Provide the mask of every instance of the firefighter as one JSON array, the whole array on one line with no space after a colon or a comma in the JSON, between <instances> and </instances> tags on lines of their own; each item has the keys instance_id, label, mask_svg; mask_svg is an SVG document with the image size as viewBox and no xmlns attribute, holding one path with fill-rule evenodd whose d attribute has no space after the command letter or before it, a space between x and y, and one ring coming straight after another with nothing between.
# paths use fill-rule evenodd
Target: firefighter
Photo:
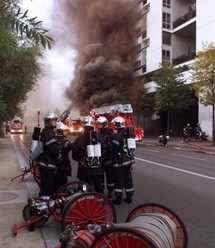
<instances>
[{"instance_id":1,"label":"firefighter","mask_svg":"<svg viewBox=\"0 0 215 248\"><path fill-rule=\"evenodd\" d=\"M125 119L119 116L120 117L115 117L112 121L115 127L116 131L114 135L113 136L112 145L112 149L113 167L115 179L115 197L116 197L113 201L113 203L119 205L122 203L123 193L123 189L125 189L126 197L123 201L127 203L132 203L132 197L134 193L132 174L132 164L134 163L134 159L132 155L131 157L128 150L127 141L127 133L125 127Z\"/></svg>"},{"instance_id":2,"label":"firefighter","mask_svg":"<svg viewBox=\"0 0 215 248\"><path fill-rule=\"evenodd\" d=\"M62 186L67 183L68 183L68 176L71 177L72 175L72 171L71 162L69 158L69 153L72 149L72 145L73 146L69 139L67 137L69 133L69 127L65 125L65 124L61 122L57 122L56 129L56 137L59 150L61 155L59 160L57 160L57 172L55 180L55 191L56 191Z\"/></svg>"},{"instance_id":3,"label":"firefighter","mask_svg":"<svg viewBox=\"0 0 215 248\"><path fill-rule=\"evenodd\" d=\"M45 126L41 133L40 139L44 144L44 151L40 156L38 159L38 164L40 168L41 179L40 192L40 196L43 197L41 196L53 197L55 192L55 180L57 168L56 163L59 158L60 155L58 146L54 130L56 128L56 124L58 117L53 113L47 113L44 118L44 124Z\"/></svg>"},{"instance_id":4,"label":"firefighter","mask_svg":"<svg viewBox=\"0 0 215 248\"><path fill-rule=\"evenodd\" d=\"M101 137L102 137L102 142L104 150L103 159L102 158L102 163L104 170L104 180L103 184L105 185L105 181L108 192L108 198L112 198L113 197L114 183L113 171L112 160L112 153L111 148L112 144L113 132L108 127L108 121L106 117L102 116L100 116L97 120L97 122Z\"/></svg>"},{"instance_id":5,"label":"firefighter","mask_svg":"<svg viewBox=\"0 0 215 248\"><path fill-rule=\"evenodd\" d=\"M93 186L96 192L104 194L103 184L102 186L103 181L104 171L101 165L101 157L99 156L94 156L94 148L98 148L99 144L101 144L101 139L98 134L99 133L94 131L94 121L92 117L90 116L85 116L83 120L84 131L81 135L77 137L73 144L72 156L74 160L78 162L78 165L77 178L81 181L88 183Z\"/></svg>"}]
</instances>

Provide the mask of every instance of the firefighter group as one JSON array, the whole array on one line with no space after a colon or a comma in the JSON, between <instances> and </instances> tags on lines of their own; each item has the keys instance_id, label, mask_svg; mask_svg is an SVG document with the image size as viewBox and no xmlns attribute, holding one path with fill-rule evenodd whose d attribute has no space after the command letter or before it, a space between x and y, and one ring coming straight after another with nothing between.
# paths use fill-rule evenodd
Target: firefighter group
<instances>
[{"instance_id":1,"label":"firefighter group","mask_svg":"<svg viewBox=\"0 0 215 248\"><path fill-rule=\"evenodd\" d=\"M44 127L40 135L40 140L44 145L44 150L37 160L40 170L41 177L40 192L40 196L54 197L56 191L62 186L68 182L68 177L72 177L72 167L77 165L77 179L92 185L95 191L102 194L107 194L107 197L112 199L113 204L119 205L123 202L128 203L132 203L132 199L134 192L132 175L134 160L134 153L136 146L134 137L131 130L125 127L125 119L120 116L113 118L111 122L114 126L114 131L108 128L108 121L106 117L100 116L96 121L90 116L84 116L83 121L84 130L73 142L68 138L69 128L62 122L58 121L58 117L53 113L47 113L44 119ZM73 161L70 161L69 151L71 151ZM99 128L95 132L95 123Z\"/></svg>"}]
</instances>

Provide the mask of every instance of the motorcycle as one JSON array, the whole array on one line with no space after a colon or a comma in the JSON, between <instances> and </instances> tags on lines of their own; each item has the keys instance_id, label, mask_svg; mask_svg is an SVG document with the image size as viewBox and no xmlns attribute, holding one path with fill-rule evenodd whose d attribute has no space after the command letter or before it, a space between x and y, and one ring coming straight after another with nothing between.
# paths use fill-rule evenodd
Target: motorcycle
<instances>
[{"instance_id":1,"label":"motorcycle","mask_svg":"<svg viewBox=\"0 0 215 248\"><path fill-rule=\"evenodd\" d=\"M197 131L196 134L196 140L199 141L207 141L208 137L209 137L206 133L206 132L201 131Z\"/></svg>"},{"instance_id":2,"label":"motorcycle","mask_svg":"<svg viewBox=\"0 0 215 248\"><path fill-rule=\"evenodd\" d=\"M167 135L163 134L159 136L159 142L161 146L165 146L167 144L170 137Z\"/></svg>"},{"instance_id":3,"label":"motorcycle","mask_svg":"<svg viewBox=\"0 0 215 248\"><path fill-rule=\"evenodd\" d=\"M200 139L203 141L207 141L208 136L209 137L206 133L207 132L202 132L200 136Z\"/></svg>"}]
</instances>

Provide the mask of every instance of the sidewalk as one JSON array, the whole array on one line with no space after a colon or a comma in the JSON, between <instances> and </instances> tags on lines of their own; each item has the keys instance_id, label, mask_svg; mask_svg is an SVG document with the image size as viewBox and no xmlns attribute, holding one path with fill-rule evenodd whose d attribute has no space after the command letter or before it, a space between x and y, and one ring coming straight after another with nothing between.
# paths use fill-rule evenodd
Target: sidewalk
<instances>
[{"instance_id":1,"label":"sidewalk","mask_svg":"<svg viewBox=\"0 0 215 248\"><path fill-rule=\"evenodd\" d=\"M170 138L167 145L165 146L170 147L171 147L174 149L184 150L196 152L200 153L204 153L208 154L215 155L215 146L212 145L212 141L195 141L194 139L187 143L182 143L182 139L180 138ZM142 142L138 142L138 145L161 146L160 145L158 141L159 140L158 137L144 137L143 141Z\"/></svg>"},{"instance_id":2,"label":"sidewalk","mask_svg":"<svg viewBox=\"0 0 215 248\"><path fill-rule=\"evenodd\" d=\"M34 232L30 232L25 228L21 229L17 236L13 236L12 229L14 224L19 224L23 223L22 214L23 207L27 204L28 190L25 182L21 182L20 178L12 182L9 180L14 176L20 173L20 167L17 155L10 135L0 139L0 214L1 218L0 225L0 241L1 247L11 248L30 247L45 248L46 246L42 235L40 229L36 228Z\"/></svg>"}]
</instances>

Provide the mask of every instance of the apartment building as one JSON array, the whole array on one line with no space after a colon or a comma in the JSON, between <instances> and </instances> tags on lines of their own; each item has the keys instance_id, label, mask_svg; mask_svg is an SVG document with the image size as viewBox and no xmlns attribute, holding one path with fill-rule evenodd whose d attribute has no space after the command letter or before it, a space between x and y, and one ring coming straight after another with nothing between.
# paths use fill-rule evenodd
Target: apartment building
<instances>
[{"instance_id":1,"label":"apartment building","mask_svg":"<svg viewBox=\"0 0 215 248\"><path fill-rule=\"evenodd\" d=\"M135 77L144 76L147 78L157 70L162 61L169 60L180 66L186 65L188 69L184 74L186 80L186 84L190 84L190 76L189 69L192 65L197 52L201 50L203 42L215 42L215 17L214 13L215 5L215 1L207 0L139 0L140 16L136 29L137 33L137 43L138 55L135 64ZM192 109L188 112L184 111L178 118L179 124L177 128L180 129L185 123L182 122L190 121L193 126L198 122L199 122L204 130L212 137L212 107L205 107L198 103L197 106ZM150 93L155 92L155 83L149 80L147 84ZM156 121L160 116L153 115L151 119ZM154 129L153 125L150 126Z\"/></svg>"}]
</instances>

